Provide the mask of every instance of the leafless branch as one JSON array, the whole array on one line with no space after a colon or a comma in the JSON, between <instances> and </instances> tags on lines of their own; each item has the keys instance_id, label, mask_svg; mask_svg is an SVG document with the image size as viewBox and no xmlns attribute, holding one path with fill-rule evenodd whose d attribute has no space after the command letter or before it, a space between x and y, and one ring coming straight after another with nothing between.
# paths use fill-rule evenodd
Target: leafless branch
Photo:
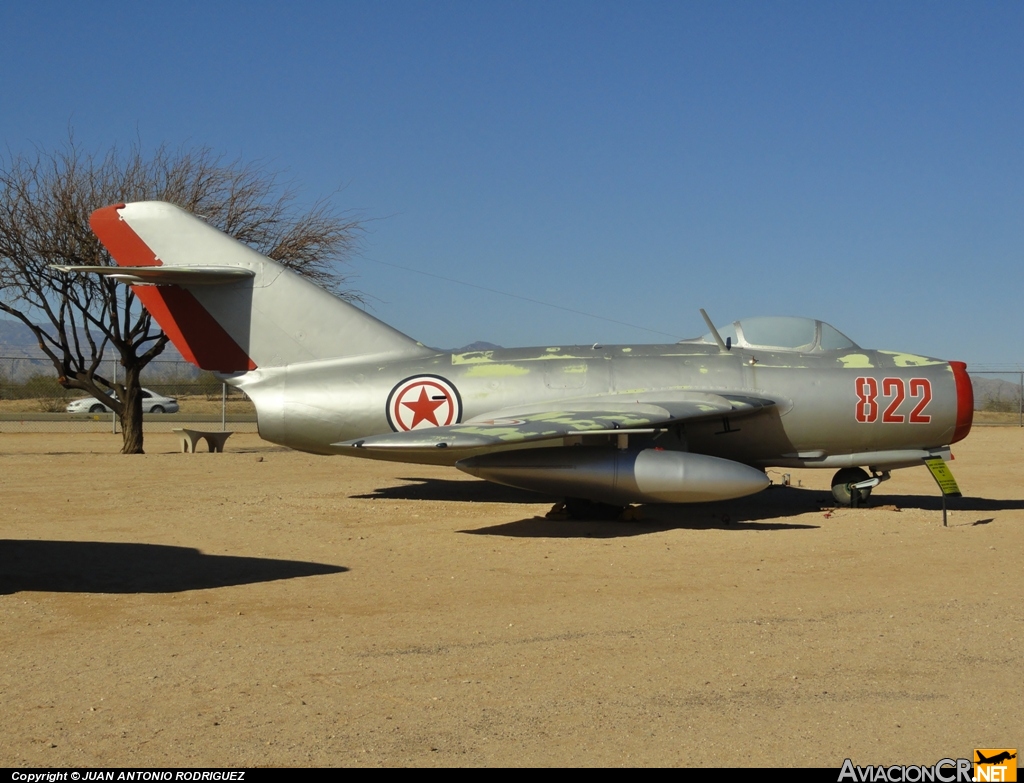
<instances>
[{"instance_id":1,"label":"leafless branch","mask_svg":"<svg viewBox=\"0 0 1024 783\"><path fill-rule=\"evenodd\" d=\"M112 265L113 260L89 228L88 218L95 209L115 203L146 200L170 201L198 215L217 228L345 298L361 302L361 295L345 288L348 280L339 268L358 248L364 228L357 215L339 211L330 200L317 201L310 209L300 206L296 188L259 164L226 159L208 147L159 147L148 154L138 142L123 151L115 147L100 156L83 149L70 131L68 140L52 152L37 149L34 154L0 156L0 310L30 327L64 385L99 396L120 415L125 436L124 452L142 451L140 371L162 352L168 341L129 288L100 277L56 272L51 265ZM124 373L124 384L98 373L106 351L114 349ZM108 389L115 389L116 400L105 396Z\"/></svg>"}]
</instances>

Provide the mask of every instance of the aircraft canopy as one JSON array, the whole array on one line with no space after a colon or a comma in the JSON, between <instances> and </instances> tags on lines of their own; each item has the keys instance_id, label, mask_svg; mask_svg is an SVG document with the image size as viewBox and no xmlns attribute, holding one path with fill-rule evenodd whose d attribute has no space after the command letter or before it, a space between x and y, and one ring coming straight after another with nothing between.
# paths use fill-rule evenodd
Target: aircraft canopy
<instances>
[{"instance_id":1,"label":"aircraft canopy","mask_svg":"<svg viewBox=\"0 0 1024 783\"><path fill-rule=\"evenodd\" d=\"M731 340L731 344L738 347L768 349L779 351L819 352L838 350L859 349L856 344L832 326L822 321L803 317L775 316L747 318L718 329L723 340ZM681 342L699 342L715 344L714 336L709 333L700 338Z\"/></svg>"}]
</instances>

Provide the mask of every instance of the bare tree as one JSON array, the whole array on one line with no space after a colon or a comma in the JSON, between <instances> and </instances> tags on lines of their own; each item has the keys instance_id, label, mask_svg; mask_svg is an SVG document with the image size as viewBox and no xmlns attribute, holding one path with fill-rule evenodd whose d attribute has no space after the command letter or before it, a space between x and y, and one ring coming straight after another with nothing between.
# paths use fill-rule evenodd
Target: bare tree
<instances>
[{"instance_id":1,"label":"bare tree","mask_svg":"<svg viewBox=\"0 0 1024 783\"><path fill-rule=\"evenodd\" d=\"M124 152L115 148L99 156L84 151L72 135L57 151L0 157L0 311L15 317L33 331L41 349L52 362L63 386L88 392L110 406L119 417L123 434L123 453L143 453L141 371L165 349L168 339L128 287L98 276L69 274L54 271L52 265L114 265L112 258L89 228L88 218L95 209L115 203L145 200L166 200L203 217L215 227L350 300L360 300L359 295L346 289L346 279L336 268L357 246L363 230L359 220L322 199L307 210L298 209L295 190L260 166L222 158L205 146L173 150L164 146L147 155L137 143ZM123 380L103 374L104 357L113 351L123 369Z\"/></svg>"}]
</instances>

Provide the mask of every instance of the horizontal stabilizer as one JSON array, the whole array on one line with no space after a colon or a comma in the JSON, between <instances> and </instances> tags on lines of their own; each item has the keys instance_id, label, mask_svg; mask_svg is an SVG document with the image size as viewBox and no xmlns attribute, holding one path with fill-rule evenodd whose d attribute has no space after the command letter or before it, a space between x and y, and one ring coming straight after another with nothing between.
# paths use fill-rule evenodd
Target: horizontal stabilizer
<instances>
[{"instance_id":1,"label":"horizontal stabilizer","mask_svg":"<svg viewBox=\"0 0 1024 783\"><path fill-rule=\"evenodd\" d=\"M65 266L55 265L51 268L68 273L91 273L109 277L123 283L131 285L203 285L235 283L255 276L255 272L250 269L237 267L177 266L178 267L152 266L131 267L125 266Z\"/></svg>"}]
</instances>

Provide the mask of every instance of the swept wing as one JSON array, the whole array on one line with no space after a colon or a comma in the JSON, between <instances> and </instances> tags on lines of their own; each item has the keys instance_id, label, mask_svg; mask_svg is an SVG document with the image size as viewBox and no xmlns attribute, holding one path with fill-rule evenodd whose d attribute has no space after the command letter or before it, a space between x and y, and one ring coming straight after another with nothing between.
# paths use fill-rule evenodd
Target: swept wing
<instances>
[{"instance_id":1,"label":"swept wing","mask_svg":"<svg viewBox=\"0 0 1024 783\"><path fill-rule=\"evenodd\" d=\"M414 451L440 449L499 449L503 447L517 447L522 444L582 435L618 435L655 432L681 422L728 416L732 417L756 414L776 405L775 400L727 393L683 392L661 391L636 394L606 395L497 410L459 424L410 430L367 437L334 444L339 447L394 451Z\"/></svg>"}]
</instances>

